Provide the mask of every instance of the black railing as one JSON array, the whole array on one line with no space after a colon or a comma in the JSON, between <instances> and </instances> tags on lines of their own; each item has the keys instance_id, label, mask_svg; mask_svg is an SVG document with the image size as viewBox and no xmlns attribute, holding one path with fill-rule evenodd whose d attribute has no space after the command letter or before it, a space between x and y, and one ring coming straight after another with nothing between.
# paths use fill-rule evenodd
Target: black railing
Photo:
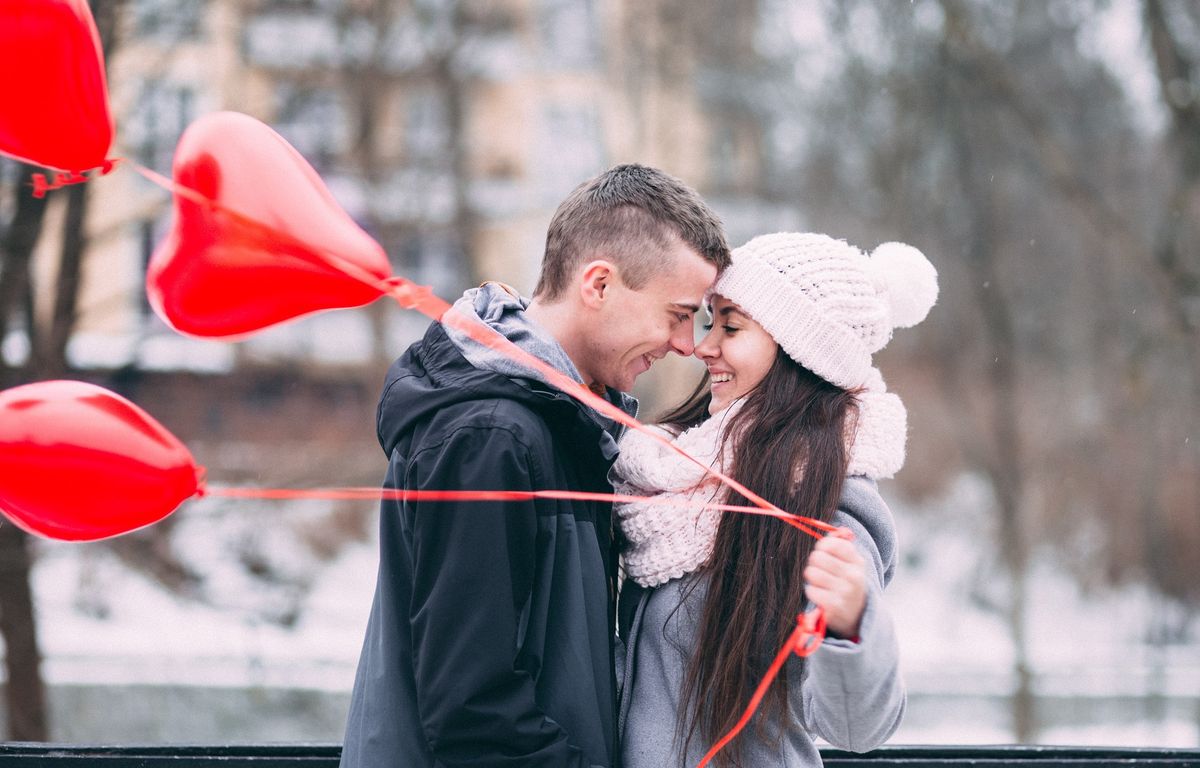
<instances>
[{"instance_id":1,"label":"black railing","mask_svg":"<svg viewBox=\"0 0 1200 768\"><path fill-rule=\"evenodd\" d=\"M341 746L328 744L221 746L91 746L9 743L0 745L0 768L68 768L72 766L98 766L102 768L336 768ZM1200 749L1060 747L1054 746L891 746L861 755L833 749L821 750L828 768L918 768L925 766L988 768L1098 768L1112 766L1160 766L1174 768L1200 768Z\"/></svg>"}]
</instances>

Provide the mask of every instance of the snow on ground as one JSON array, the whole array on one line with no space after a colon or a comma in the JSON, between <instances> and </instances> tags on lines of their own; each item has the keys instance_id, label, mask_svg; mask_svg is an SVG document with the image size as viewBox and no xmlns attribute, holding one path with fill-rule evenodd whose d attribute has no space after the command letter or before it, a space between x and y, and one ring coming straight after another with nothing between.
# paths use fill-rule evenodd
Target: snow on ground
<instances>
[{"instance_id":1,"label":"snow on ground","mask_svg":"<svg viewBox=\"0 0 1200 768\"><path fill-rule=\"evenodd\" d=\"M206 605L175 596L129 568L101 546L39 542L34 584L47 681L75 703L60 704L72 722L57 735L77 740L97 740L81 721L93 716L102 736L131 740L202 741L216 739L338 739L374 585L377 557L375 542L353 542L326 562L300 545L283 522L298 516L318 520L328 511L321 502L267 506L205 499L188 503L179 513L173 540L186 563L209 575ZM886 599L897 620L910 699L909 715L893 743L1002 743L1011 741L1007 696L1013 690L1012 649L1002 617L986 603L1004 596L999 576L979 565L990 538L986 495L979 483L965 477L939 504L918 513L895 501L901 540L901 564ZM1142 641L1155 598L1139 588L1086 596L1045 558L1030 581L1029 628L1042 743L1193 747L1200 745L1200 643L1154 648ZM312 580L309 588L259 582L243 574L230 550L249 546ZM109 712L96 713L91 690L119 691L146 704L142 722L123 730ZM195 707L215 706L199 692L225 688L228 698L250 696L219 717L198 718ZM295 615L290 626L262 619L263 615ZM179 723L165 723L173 707L184 712ZM291 699L272 692L296 691Z\"/></svg>"},{"instance_id":2,"label":"snow on ground","mask_svg":"<svg viewBox=\"0 0 1200 768\"><path fill-rule=\"evenodd\" d=\"M886 487L881 489L896 510L902 560L886 597L897 622L909 679L919 690L977 692L989 688L1000 694L1011 691L1014 651L1007 623L999 608L1007 604L1008 589L1000 569L986 564L995 537L986 511L990 502L984 482L964 475L941 501L918 513L895 500ZM1145 695L1196 696L1200 693L1200 639L1193 636L1187 645L1153 646L1144 642L1149 626L1167 609L1162 598L1137 585L1087 594L1055 564L1053 551L1038 551L1028 582L1026 600L1029 658L1039 693L1080 696Z\"/></svg>"},{"instance_id":3,"label":"snow on ground","mask_svg":"<svg viewBox=\"0 0 1200 768\"><path fill-rule=\"evenodd\" d=\"M45 674L49 683L137 683L230 686L287 686L337 691L349 690L374 586L376 544L359 542L346 547L332 562L322 564L295 623L289 628L261 617L295 596L275 586L257 581L229 562L229 554L212 546L213 542L243 536L247 520L197 514L189 521L187 507L176 514L185 518L174 538L188 540L192 555L203 554L209 576L209 605L170 594L147 577L131 570L99 545L42 544L33 582L39 620L39 636L46 659ZM275 554L294 561L311 562L313 557L298 547ZM228 537L213 532L214 525L231 529ZM264 534L280 529L267 518ZM191 505L202 508L206 500Z\"/></svg>"}]
</instances>

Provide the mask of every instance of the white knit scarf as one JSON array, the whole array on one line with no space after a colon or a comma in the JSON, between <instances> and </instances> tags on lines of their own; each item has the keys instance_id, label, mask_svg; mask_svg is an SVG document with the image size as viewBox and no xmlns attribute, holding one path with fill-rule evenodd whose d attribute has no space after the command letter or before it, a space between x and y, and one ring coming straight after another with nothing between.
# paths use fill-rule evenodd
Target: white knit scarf
<instances>
[{"instance_id":1,"label":"white knit scarf","mask_svg":"<svg viewBox=\"0 0 1200 768\"><path fill-rule=\"evenodd\" d=\"M723 484L695 464L641 432L628 431L620 443L620 455L612 470L616 493L663 497L686 502L686 506L640 502L615 505L620 525L629 545L623 556L627 574L643 587L654 587L698 570L710 558L722 512L704 507L723 496ZM885 391L881 377L876 376L870 390L857 395L859 413L853 433L848 436L849 461L848 474L879 478L891 477L903 464L906 427L906 413L898 397ZM707 466L730 467L731 446L727 445L724 456L718 456L724 429L743 404L740 399L727 408L671 440L674 444ZM659 427L652 428L670 438L670 433Z\"/></svg>"}]
</instances>

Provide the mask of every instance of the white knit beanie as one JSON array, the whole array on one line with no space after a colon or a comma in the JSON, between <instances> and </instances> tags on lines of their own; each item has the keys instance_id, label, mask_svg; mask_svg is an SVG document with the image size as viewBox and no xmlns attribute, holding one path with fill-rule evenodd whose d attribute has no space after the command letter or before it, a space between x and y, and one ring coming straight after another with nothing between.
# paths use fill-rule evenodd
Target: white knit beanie
<instances>
[{"instance_id":1,"label":"white knit beanie","mask_svg":"<svg viewBox=\"0 0 1200 768\"><path fill-rule=\"evenodd\" d=\"M774 338L791 358L828 381L846 389L870 388L880 378L871 365L871 355L886 345L896 327L910 327L922 321L935 302L938 292L936 269L916 248L899 243L884 243L869 256L844 241L814 233L776 233L757 237L732 252L732 263L720 276L712 290L738 305Z\"/></svg>"},{"instance_id":2,"label":"white knit beanie","mask_svg":"<svg viewBox=\"0 0 1200 768\"><path fill-rule=\"evenodd\" d=\"M938 290L936 268L915 248L899 243L884 243L868 256L846 242L815 233L777 233L757 237L732 252L732 263L720 276L712 290L735 303L764 328L793 360L830 382L847 390L857 390L858 412L852 440L853 450L848 473L877 478L892 477L905 462L906 410L897 395L887 392L881 373L871 365L871 355L886 345L896 327L911 327L923 320L936 301Z\"/></svg>"}]
</instances>

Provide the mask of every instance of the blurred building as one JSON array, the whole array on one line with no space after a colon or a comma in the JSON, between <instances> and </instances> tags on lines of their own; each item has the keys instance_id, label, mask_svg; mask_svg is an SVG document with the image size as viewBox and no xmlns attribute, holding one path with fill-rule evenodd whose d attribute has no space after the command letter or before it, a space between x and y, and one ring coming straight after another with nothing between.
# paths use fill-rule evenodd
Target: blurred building
<instances>
[{"instance_id":1,"label":"blurred building","mask_svg":"<svg viewBox=\"0 0 1200 768\"><path fill-rule=\"evenodd\" d=\"M529 293L535 281L547 224L558 202L579 182L614 163L634 160L662 167L702 190L726 221L734 244L758 230L796 224L796 209L765 194L767 113L755 106L749 81L759 64L755 37L764 22L756 3L735 4L718 20L677 0L600 2L580 0L126 0L119 41L108 63L118 134L115 152L168 175L177 138L195 117L219 109L243 111L273 126L310 161L348 212L386 248L396 273L429 285L448 300L483 279L501 279ZM170 195L127 169L93 183L92 237L78 330L68 353L76 367L227 371L246 363L379 369L420 333L427 320L390 306L328 313L295 322L233 345L178 337L153 315L143 295L144 268L170 222ZM685 393L694 377L668 362L644 387L651 398ZM46 237L40 247L51 253L54 238Z\"/></svg>"}]
</instances>

